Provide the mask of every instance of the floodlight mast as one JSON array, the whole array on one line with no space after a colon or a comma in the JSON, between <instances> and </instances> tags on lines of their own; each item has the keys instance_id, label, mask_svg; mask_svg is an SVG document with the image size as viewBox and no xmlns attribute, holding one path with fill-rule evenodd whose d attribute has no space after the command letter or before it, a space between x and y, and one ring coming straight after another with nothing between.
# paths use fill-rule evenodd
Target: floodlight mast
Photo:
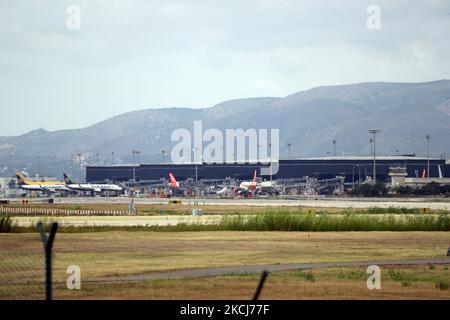
<instances>
[{"instance_id":1,"label":"floodlight mast","mask_svg":"<svg viewBox=\"0 0 450 320\"><path fill-rule=\"evenodd\" d=\"M370 128L369 133L373 135L373 172L373 181L375 184L376 180L376 134L381 132L381 130L379 129L371 129Z\"/></svg>"},{"instance_id":2,"label":"floodlight mast","mask_svg":"<svg viewBox=\"0 0 450 320\"><path fill-rule=\"evenodd\" d=\"M136 150L132 150L133 158L133 182L136 182L136 164L138 157L138 156L140 152Z\"/></svg>"},{"instance_id":3,"label":"floodlight mast","mask_svg":"<svg viewBox=\"0 0 450 320\"><path fill-rule=\"evenodd\" d=\"M430 176L430 146L431 136L428 134L427 133L425 137L427 141L427 178L431 177Z\"/></svg>"}]
</instances>

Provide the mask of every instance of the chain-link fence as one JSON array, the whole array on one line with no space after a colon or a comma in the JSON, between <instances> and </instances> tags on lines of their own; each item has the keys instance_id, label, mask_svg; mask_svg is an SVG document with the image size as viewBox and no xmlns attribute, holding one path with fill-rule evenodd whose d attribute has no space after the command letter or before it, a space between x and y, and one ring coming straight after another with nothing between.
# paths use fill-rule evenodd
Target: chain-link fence
<instances>
[{"instance_id":1,"label":"chain-link fence","mask_svg":"<svg viewBox=\"0 0 450 320\"><path fill-rule=\"evenodd\" d=\"M32 300L39 299L41 300L45 298L45 267L44 256L41 248L40 252L23 252L11 250L0 252L0 299L5 300L18 300L23 299ZM43 246L39 243L39 239L36 237L37 244Z\"/></svg>"},{"instance_id":2,"label":"chain-link fence","mask_svg":"<svg viewBox=\"0 0 450 320\"><path fill-rule=\"evenodd\" d=\"M38 227L39 233L16 233L0 234L0 283L0 300L41 300L45 299L50 300L54 298L59 299L71 298L65 295L61 295L61 289L80 289L80 277L75 275L80 273L80 266L71 264L62 268L61 261L54 266L55 255L53 251L53 243L57 229L57 223L52 223L49 234L45 232L43 223L38 223ZM259 284L252 299L257 301L268 273L264 271ZM75 274L72 280L68 274ZM53 293L54 288L56 289L56 297ZM78 259L78 263L83 262ZM92 259L87 256L86 259ZM66 277L68 281L64 281Z\"/></svg>"}]
</instances>

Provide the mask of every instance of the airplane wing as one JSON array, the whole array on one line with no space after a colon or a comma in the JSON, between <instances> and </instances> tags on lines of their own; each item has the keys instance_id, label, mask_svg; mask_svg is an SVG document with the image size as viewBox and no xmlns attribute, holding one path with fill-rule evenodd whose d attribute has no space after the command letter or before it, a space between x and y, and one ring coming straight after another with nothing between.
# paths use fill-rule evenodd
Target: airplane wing
<instances>
[{"instance_id":1,"label":"airplane wing","mask_svg":"<svg viewBox=\"0 0 450 320\"><path fill-rule=\"evenodd\" d=\"M226 186L216 192L217 195L218 193L218 195L227 193L228 189L228 187Z\"/></svg>"},{"instance_id":2,"label":"airplane wing","mask_svg":"<svg viewBox=\"0 0 450 320\"><path fill-rule=\"evenodd\" d=\"M41 186L41 189L45 192L55 193L58 191L55 188L47 186Z\"/></svg>"}]
</instances>

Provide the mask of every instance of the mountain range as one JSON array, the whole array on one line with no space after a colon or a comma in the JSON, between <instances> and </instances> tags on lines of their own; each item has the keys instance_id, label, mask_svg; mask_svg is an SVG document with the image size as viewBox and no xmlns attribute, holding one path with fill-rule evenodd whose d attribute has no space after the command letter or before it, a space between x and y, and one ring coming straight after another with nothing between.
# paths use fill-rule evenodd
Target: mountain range
<instances>
[{"instance_id":1,"label":"mountain range","mask_svg":"<svg viewBox=\"0 0 450 320\"><path fill-rule=\"evenodd\" d=\"M31 174L60 176L64 172L74 173L78 170L80 161L83 165L132 163L132 150L140 150L140 163L162 162L162 149L169 153L175 142L170 141L172 131L178 128L185 128L192 131L194 120L203 120L203 128L233 129L240 128L280 128L280 158L288 158L287 143L291 144L291 158L328 156L333 153L333 140L336 140L336 154L341 155L366 155L370 153L369 128L378 128L382 131L377 137L377 154L415 154L425 156L427 148L425 134L431 135L432 155L438 157L450 153L450 79L423 83L391 83L379 82L319 87L282 97L249 98L226 101L209 108L184 108L146 109L125 113L81 129L60 130L51 132L39 129L20 136L0 137L0 173L3 177L21 169Z\"/></svg>"}]
</instances>

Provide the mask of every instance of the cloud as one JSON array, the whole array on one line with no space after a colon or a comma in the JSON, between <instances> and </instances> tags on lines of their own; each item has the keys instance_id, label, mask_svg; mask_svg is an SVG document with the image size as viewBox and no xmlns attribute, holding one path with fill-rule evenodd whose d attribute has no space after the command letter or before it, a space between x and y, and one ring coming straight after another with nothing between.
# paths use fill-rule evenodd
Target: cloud
<instances>
[{"instance_id":1,"label":"cloud","mask_svg":"<svg viewBox=\"0 0 450 320\"><path fill-rule=\"evenodd\" d=\"M381 31L371 31L366 28L367 7L374 2L366 0L331 1L257 0L202 1L198 0L125 0L63 0L63 1L3 2L0 6L0 135L21 133L40 126L51 130L86 126L110 116L140 108L181 106L207 107L228 99L254 96L285 95L316 86L369 81L425 81L450 77L450 18L449 14L450 0L397 1L381 0L377 2L381 9ZM81 10L81 31L66 29L67 5L79 5ZM10 120L22 118L20 122Z\"/></svg>"},{"instance_id":2,"label":"cloud","mask_svg":"<svg viewBox=\"0 0 450 320\"><path fill-rule=\"evenodd\" d=\"M282 89L272 82L269 80L262 79L255 81L252 85L252 87L256 89L259 93L258 95L261 96L265 96L263 95L270 96L284 96L285 94L282 90Z\"/></svg>"}]
</instances>

